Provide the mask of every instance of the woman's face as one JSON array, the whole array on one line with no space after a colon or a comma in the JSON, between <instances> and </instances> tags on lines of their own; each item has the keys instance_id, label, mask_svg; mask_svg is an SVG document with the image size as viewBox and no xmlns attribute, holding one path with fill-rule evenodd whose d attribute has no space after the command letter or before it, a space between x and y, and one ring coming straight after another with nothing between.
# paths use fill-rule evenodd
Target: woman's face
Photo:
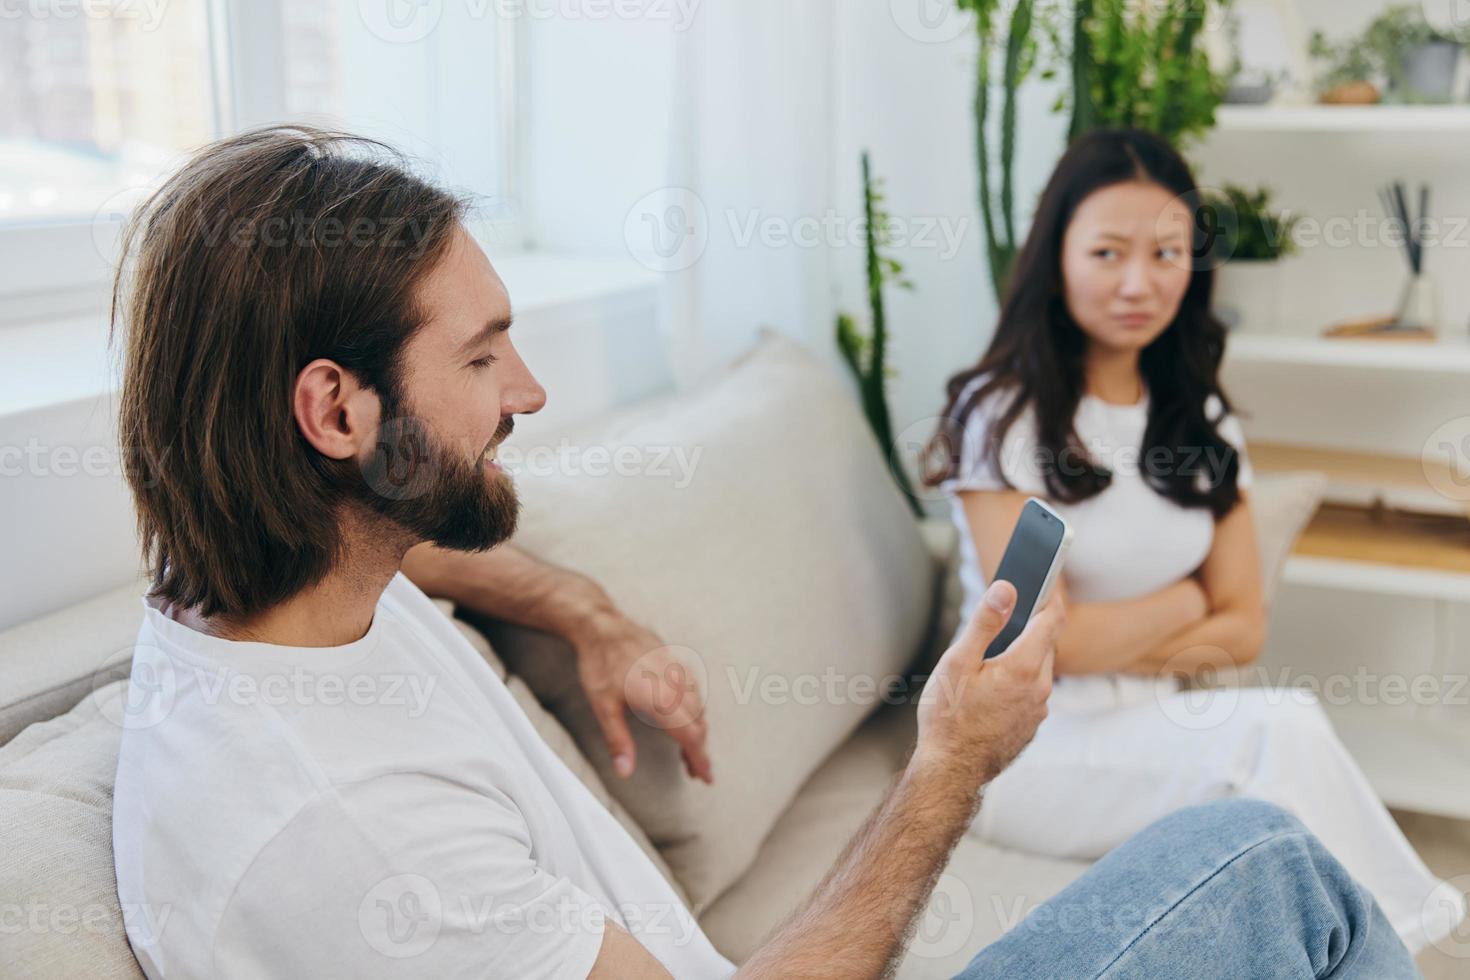
<instances>
[{"instance_id":1,"label":"woman's face","mask_svg":"<svg viewBox=\"0 0 1470 980\"><path fill-rule=\"evenodd\" d=\"M1142 351L1173 322L1191 280L1191 217L1188 207L1173 194L1155 183L1137 181L1109 186L1090 194L1077 209L1064 235L1061 262L1068 312L1093 344L1112 350Z\"/></svg>"}]
</instances>

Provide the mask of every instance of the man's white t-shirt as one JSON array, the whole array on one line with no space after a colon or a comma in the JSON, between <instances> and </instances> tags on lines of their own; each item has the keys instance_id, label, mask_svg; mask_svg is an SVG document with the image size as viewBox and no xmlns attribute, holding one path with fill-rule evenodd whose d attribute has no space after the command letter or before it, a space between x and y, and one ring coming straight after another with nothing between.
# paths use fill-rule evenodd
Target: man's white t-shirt
<instances>
[{"instance_id":1,"label":"man's white t-shirt","mask_svg":"<svg viewBox=\"0 0 1470 980\"><path fill-rule=\"evenodd\" d=\"M334 648L295 648L212 638L178 623L147 601L134 658L115 789L113 836L118 892L132 949L149 978L422 977L585 978L599 953L605 916L627 928L675 978L725 977L735 972L632 838L542 741L496 674L423 593L400 574L385 589L368 632L358 641Z\"/></svg>"}]
</instances>

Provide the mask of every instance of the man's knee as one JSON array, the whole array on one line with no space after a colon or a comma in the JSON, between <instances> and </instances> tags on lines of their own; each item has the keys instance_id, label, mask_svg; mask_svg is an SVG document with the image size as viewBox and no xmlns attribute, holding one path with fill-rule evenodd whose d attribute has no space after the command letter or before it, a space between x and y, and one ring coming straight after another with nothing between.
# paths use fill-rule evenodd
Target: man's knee
<instances>
[{"instance_id":1,"label":"man's knee","mask_svg":"<svg viewBox=\"0 0 1470 980\"><path fill-rule=\"evenodd\" d=\"M1168 848L1180 848L1194 855L1210 855L1221 861L1227 861L1233 856L1276 839L1309 834L1297 818L1277 805L1254 799L1232 798L1187 807L1158 820L1135 838L1138 842Z\"/></svg>"}]
</instances>

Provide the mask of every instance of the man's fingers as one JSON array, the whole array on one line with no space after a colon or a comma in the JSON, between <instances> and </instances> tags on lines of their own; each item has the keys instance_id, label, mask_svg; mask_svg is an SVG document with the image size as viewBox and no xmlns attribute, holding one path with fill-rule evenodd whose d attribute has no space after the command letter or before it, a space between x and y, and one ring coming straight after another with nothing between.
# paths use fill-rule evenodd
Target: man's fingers
<instances>
[{"instance_id":1,"label":"man's fingers","mask_svg":"<svg viewBox=\"0 0 1470 980\"><path fill-rule=\"evenodd\" d=\"M992 583L983 596L960 638L959 644L968 648L977 649L983 654L1008 621L1016 603L1016 590L1012 584L1003 580Z\"/></svg>"},{"instance_id":2,"label":"man's fingers","mask_svg":"<svg viewBox=\"0 0 1470 980\"><path fill-rule=\"evenodd\" d=\"M669 730L669 735L679 743L690 776L701 780L708 784L713 784L712 765L707 752L706 743L707 727L701 720L693 724Z\"/></svg>"},{"instance_id":3,"label":"man's fingers","mask_svg":"<svg viewBox=\"0 0 1470 980\"><path fill-rule=\"evenodd\" d=\"M622 778L628 778L633 773L636 762L636 754L634 741L627 723L623 705L620 703L614 706L597 708L596 715L603 731L615 772Z\"/></svg>"},{"instance_id":4,"label":"man's fingers","mask_svg":"<svg viewBox=\"0 0 1470 980\"><path fill-rule=\"evenodd\" d=\"M1001 654L993 660L998 663L1004 661L1014 667L1030 669L1036 673L1051 669L1055 647L1061 628L1062 615L1056 607L1049 604L1047 608L1033 615L1019 637Z\"/></svg>"}]
</instances>

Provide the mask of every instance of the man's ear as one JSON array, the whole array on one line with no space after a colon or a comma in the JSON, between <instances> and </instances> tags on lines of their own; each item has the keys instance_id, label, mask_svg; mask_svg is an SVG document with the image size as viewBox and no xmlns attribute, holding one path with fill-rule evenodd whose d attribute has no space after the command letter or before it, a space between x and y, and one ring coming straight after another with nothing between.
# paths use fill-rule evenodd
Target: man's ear
<instances>
[{"instance_id":1,"label":"man's ear","mask_svg":"<svg viewBox=\"0 0 1470 980\"><path fill-rule=\"evenodd\" d=\"M364 443L376 431L382 407L375 393L361 384L354 375L332 360L322 358L312 361L298 374L293 393L293 413L302 435L317 451L331 459L346 459L356 456Z\"/></svg>"}]
</instances>

